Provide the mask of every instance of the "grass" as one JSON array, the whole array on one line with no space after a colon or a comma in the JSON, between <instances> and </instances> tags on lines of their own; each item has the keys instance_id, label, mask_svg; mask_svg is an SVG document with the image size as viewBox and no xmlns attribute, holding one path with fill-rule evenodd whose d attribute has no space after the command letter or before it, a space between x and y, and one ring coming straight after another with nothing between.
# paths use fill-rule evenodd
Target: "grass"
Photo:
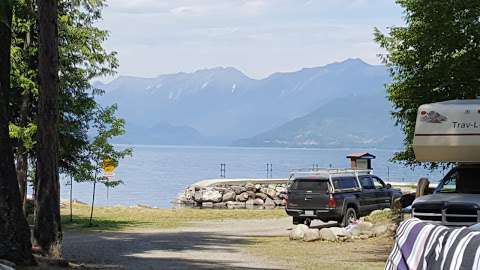
<instances>
[{"instance_id":1,"label":"grass","mask_svg":"<svg viewBox=\"0 0 480 270\"><path fill-rule=\"evenodd\" d=\"M275 261L279 261L286 264L292 269L299 269L310 270L319 269L342 270L362 270L366 269L370 270L383 269L392 245L392 239L384 237L342 243L320 242L322 241L312 242L291 241L286 237L260 237L262 238L255 238L254 244L245 248L253 255L259 255Z\"/></svg>"},{"instance_id":2,"label":"grass","mask_svg":"<svg viewBox=\"0 0 480 270\"><path fill-rule=\"evenodd\" d=\"M271 218L286 216L284 209L266 210L261 210L233 209L226 210L216 209L154 209L138 207L96 207L94 210L94 217L93 226L89 226L90 206L81 204L73 204L73 222L70 222L69 209L69 205L65 205L61 210L63 226L68 230L115 231L152 229L165 229L186 226L193 222L215 220L248 219Z\"/></svg>"}]
</instances>

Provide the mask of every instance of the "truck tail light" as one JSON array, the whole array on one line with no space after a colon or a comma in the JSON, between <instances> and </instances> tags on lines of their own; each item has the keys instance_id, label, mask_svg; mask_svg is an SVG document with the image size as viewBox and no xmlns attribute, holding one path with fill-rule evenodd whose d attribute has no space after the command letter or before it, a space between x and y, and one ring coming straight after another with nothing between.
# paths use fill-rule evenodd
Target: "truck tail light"
<instances>
[{"instance_id":1,"label":"truck tail light","mask_svg":"<svg viewBox=\"0 0 480 270\"><path fill-rule=\"evenodd\" d=\"M336 208L336 201L333 196L333 194L329 194L328 204L328 208Z\"/></svg>"}]
</instances>

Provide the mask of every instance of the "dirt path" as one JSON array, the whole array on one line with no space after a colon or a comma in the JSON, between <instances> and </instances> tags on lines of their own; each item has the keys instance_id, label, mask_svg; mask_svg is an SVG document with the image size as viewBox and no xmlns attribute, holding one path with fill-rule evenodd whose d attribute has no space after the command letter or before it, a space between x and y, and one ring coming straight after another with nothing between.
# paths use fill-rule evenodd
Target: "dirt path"
<instances>
[{"instance_id":1,"label":"dirt path","mask_svg":"<svg viewBox=\"0 0 480 270\"><path fill-rule=\"evenodd\" d=\"M251 237L266 236L284 236L292 226L290 218L279 218L277 219L253 220L239 220L195 223L192 227L167 230L132 232L87 233L75 232L66 232L64 238L64 258L72 260L100 265L107 269L133 269L137 270L156 269L201 269L286 269L286 267L276 262L267 261L263 258L242 252L242 246L253 243Z\"/></svg>"}]
</instances>

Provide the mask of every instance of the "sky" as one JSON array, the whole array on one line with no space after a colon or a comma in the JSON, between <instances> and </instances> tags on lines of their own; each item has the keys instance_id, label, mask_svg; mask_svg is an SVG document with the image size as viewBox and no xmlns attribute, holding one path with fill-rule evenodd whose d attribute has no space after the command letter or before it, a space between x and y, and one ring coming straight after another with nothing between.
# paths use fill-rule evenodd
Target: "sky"
<instances>
[{"instance_id":1,"label":"sky","mask_svg":"<svg viewBox=\"0 0 480 270\"><path fill-rule=\"evenodd\" d=\"M349 58L360 58L369 63L376 64L380 63L377 54L383 51L374 43L372 34L375 26L386 32L388 27L402 25L402 9L396 5L394 0L108 0L100 26L110 31L110 38L105 44L108 49L117 51L120 63L119 74L146 77L152 77L162 74L182 72L190 72L200 69L222 66L229 66L237 68L252 78L263 78L275 72L295 71L307 67L320 66Z\"/></svg>"}]
</instances>

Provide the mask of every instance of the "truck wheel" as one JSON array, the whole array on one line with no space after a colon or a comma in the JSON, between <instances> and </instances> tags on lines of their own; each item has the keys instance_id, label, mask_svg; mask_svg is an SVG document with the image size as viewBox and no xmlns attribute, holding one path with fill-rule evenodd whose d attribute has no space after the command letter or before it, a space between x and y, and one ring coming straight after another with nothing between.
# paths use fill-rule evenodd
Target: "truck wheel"
<instances>
[{"instance_id":1,"label":"truck wheel","mask_svg":"<svg viewBox=\"0 0 480 270\"><path fill-rule=\"evenodd\" d=\"M304 224L309 227L310 227L312 220L310 218L306 218L303 223Z\"/></svg>"},{"instance_id":2,"label":"truck wheel","mask_svg":"<svg viewBox=\"0 0 480 270\"><path fill-rule=\"evenodd\" d=\"M357 214L355 209L353 208L348 208L345 212L345 213L340 225L341 227L345 227L353 223L357 218Z\"/></svg>"}]
</instances>

